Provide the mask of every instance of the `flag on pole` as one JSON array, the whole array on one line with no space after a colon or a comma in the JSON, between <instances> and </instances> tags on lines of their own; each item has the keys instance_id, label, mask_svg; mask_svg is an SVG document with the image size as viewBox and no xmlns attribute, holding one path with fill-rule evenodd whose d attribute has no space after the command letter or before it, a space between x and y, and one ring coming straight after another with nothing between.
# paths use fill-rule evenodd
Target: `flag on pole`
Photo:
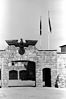
<instances>
[{"instance_id":1,"label":"flag on pole","mask_svg":"<svg viewBox=\"0 0 66 99\"><path fill-rule=\"evenodd\" d=\"M42 27L41 16L40 17L40 37L42 34Z\"/></svg>"},{"instance_id":2,"label":"flag on pole","mask_svg":"<svg viewBox=\"0 0 66 99\"><path fill-rule=\"evenodd\" d=\"M48 16L49 28L50 32L52 33L51 21L50 21L49 10L48 12Z\"/></svg>"}]
</instances>

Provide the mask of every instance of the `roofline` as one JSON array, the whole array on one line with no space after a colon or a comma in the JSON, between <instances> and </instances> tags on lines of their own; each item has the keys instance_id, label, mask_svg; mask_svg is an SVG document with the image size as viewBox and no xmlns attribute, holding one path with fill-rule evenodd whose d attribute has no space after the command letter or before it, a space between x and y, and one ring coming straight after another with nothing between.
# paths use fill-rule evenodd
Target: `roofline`
<instances>
[{"instance_id":1,"label":"roofline","mask_svg":"<svg viewBox=\"0 0 66 99\"><path fill-rule=\"evenodd\" d=\"M62 47L66 46L66 45L63 45L61 46L58 47Z\"/></svg>"},{"instance_id":2,"label":"roofline","mask_svg":"<svg viewBox=\"0 0 66 99\"><path fill-rule=\"evenodd\" d=\"M56 50L37 50L40 51L58 51Z\"/></svg>"}]
</instances>

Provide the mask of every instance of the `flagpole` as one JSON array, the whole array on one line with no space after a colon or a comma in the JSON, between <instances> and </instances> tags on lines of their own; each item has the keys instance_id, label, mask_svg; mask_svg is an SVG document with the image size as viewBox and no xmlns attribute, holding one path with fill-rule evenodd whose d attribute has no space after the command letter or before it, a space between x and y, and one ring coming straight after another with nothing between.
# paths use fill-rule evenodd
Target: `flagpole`
<instances>
[{"instance_id":1,"label":"flagpole","mask_svg":"<svg viewBox=\"0 0 66 99\"><path fill-rule=\"evenodd\" d=\"M48 33L48 51L50 47L50 33L52 33L51 23L50 18L50 12L48 10L48 16L49 28L50 31Z\"/></svg>"},{"instance_id":2,"label":"flagpole","mask_svg":"<svg viewBox=\"0 0 66 99\"><path fill-rule=\"evenodd\" d=\"M49 49L49 43L50 45L49 38L49 32L48 34L48 42L47 47L48 45L48 51Z\"/></svg>"},{"instance_id":3,"label":"flagpole","mask_svg":"<svg viewBox=\"0 0 66 99\"><path fill-rule=\"evenodd\" d=\"M48 34L48 40L47 45L49 51L49 43L50 45L49 40L49 31ZM49 10L48 12L48 21L49 19Z\"/></svg>"},{"instance_id":4,"label":"flagpole","mask_svg":"<svg viewBox=\"0 0 66 99\"><path fill-rule=\"evenodd\" d=\"M40 50L41 48L41 35L40 37Z\"/></svg>"},{"instance_id":5,"label":"flagpole","mask_svg":"<svg viewBox=\"0 0 66 99\"><path fill-rule=\"evenodd\" d=\"M41 48L41 43L42 31L42 20L41 22L42 17L40 15L40 50L42 47Z\"/></svg>"}]
</instances>

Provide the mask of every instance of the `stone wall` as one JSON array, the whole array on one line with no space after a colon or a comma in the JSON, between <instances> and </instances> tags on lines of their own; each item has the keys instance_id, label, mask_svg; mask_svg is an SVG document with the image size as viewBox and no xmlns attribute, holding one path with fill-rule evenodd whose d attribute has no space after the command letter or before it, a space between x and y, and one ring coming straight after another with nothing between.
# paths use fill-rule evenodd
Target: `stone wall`
<instances>
[{"instance_id":1,"label":"stone wall","mask_svg":"<svg viewBox=\"0 0 66 99\"><path fill-rule=\"evenodd\" d=\"M11 69L12 65L12 61L21 60L28 60L33 61L37 64L36 50L36 48L32 46L30 46L27 48L25 48L25 54L24 55L20 55L18 52L18 48L17 48L14 46L8 46L8 48L1 54L3 55L2 60L3 60L2 63L2 87L8 87L9 79L9 72L12 68ZM16 66L13 66L13 69L19 69L18 67L16 68ZM21 67L21 69L22 69L22 68Z\"/></svg>"},{"instance_id":2,"label":"stone wall","mask_svg":"<svg viewBox=\"0 0 66 99\"><path fill-rule=\"evenodd\" d=\"M66 53L57 53L57 76L59 76L58 86L61 88L62 86L62 88L66 87Z\"/></svg>"},{"instance_id":3,"label":"stone wall","mask_svg":"<svg viewBox=\"0 0 66 99\"><path fill-rule=\"evenodd\" d=\"M50 68L51 70L51 86L54 87L55 85L55 83L57 75L57 51L55 50L44 50L40 51L42 50L37 50L35 46L30 46L26 48L25 49L25 54L24 55L20 55L18 52L18 47L12 46L8 46L6 50L4 51L0 51L0 59L1 63L0 61L2 69L1 71L2 75L2 87L8 87L9 79L9 70L11 70L12 64L11 65L12 61L19 60L25 60L34 61L36 64L36 86L39 87L43 87L44 84L43 79L43 74L42 70L45 68ZM16 69L15 65L14 68L15 69Z\"/></svg>"},{"instance_id":4,"label":"stone wall","mask_svg":"<svg viewBox=\"0 0 66 99\"><path fill-rule=\"evenodd\" d=\"M50 68L51 70L51 86L54 87L55 85L56 78L57 72L57 55L56 50L50 50L52 51L48 50L47 50L45 51L38 51L37 55L38 59L38 66L36 68L36 77L37 75L36 79L37 83L36 81L38 87L39 86L43 86L44 82L43 81L43 74L42 70L45 68Z\"/></svg>"}]
</instances>

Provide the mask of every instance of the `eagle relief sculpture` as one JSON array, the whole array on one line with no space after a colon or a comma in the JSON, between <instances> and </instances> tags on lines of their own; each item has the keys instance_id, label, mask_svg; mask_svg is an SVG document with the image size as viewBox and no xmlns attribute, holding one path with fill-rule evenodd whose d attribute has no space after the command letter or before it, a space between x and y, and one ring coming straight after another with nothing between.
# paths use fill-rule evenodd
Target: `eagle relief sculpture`
<instances>
[{"instance_id":1,"label":"eagle relief sculpture","mask_svg":"<svg viewBox=\"0 0 66 99\"><path fill-rule=\"evenodd\" d=\"M37 42L37 40L25 40L25 42L22 38L19 40L6 40L6 41L9 46L14 45L15 47L19 47L19 50L18 51L20 55L23 55L25 52L25 47L31 46L35 46L35 45Z\"/></svg>"}]
</instances>

